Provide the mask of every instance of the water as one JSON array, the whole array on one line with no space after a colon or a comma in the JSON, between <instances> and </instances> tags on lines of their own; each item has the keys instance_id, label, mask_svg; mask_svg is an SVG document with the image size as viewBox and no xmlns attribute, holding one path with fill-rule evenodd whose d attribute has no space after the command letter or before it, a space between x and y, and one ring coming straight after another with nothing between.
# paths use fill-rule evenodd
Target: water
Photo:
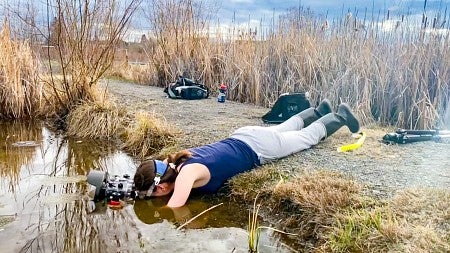
<instances>
[{"instance_id":1,"label":"water","mask_svg":"<svg viewBox=\"0 0 450 253\"><path fill-rule=\"evenodd\" d=\"M88 211L94 188L86 182L86 176L91 169L106 171L111 175L135 174L137 161L115 147L112 143L63 138L51 131L39 122L12 122L0 124L0 242L12 242L5 248L3 243L0 252L144 252L156 249L160 252L171 252L171 248L180 243L184 245L185 252L194 251L201 248L207 251L213 249L217 252L228 252L229 245L239 243L234 248L235 252L247 252L246 229L248 214L247 208L225 198L199 196L192 198L186 206L175 211L165 207L166 199L139 200L126 206L120 210L111 210L101 203L97 204L94 212ZM288 252L287 248L269 233L262 233L260 252ZM219 205L187 224L184 224L194 216L215 205ZM186 229L184 234L175 229L182 225ZM226 234L236 235L227 239Z\"/></svg>"}]
</instances>

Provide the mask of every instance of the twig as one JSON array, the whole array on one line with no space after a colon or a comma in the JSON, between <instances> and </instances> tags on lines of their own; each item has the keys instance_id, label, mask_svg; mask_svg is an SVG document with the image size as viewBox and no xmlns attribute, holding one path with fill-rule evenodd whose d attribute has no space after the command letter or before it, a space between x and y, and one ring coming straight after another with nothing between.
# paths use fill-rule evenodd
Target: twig
<instances>
[{"instance_id":1,"label":"twig","mask_svg":"<svg viewBox=\"0 0 450 253\"><path fill-rule=\"evenodd\" d=\"M221 204L218 204L207 209L203 211L186 222L177 228L177 230L180 230L185 226L190 223L197 218L203 214L223 204L224 203L219 203Z\"/></svg>"}]
</instances>

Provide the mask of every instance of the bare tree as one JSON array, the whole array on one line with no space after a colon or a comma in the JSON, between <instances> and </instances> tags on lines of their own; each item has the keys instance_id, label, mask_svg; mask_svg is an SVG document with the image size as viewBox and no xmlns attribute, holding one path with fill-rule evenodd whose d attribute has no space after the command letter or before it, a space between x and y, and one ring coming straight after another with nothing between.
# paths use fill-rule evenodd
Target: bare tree
<instances>
[{"instance_id":1,"label":"bare tree","mask_svg":"<svg viewBox=\"0 0 450 253\"><path fill-rule=\"evenodd\" d=\"M50 77L47 82L53 91L52 98L61 110L56 116L65 117L72 107L83 100L94 100L92 88L111 66L113 62L115 53L120 44L132 17L142 0L129 0L125 1L111 0L47 0L47 30L49 35L47 39L47 54ZM56 76L56 66L59 70Z\"/></svg>"}]
</instances>

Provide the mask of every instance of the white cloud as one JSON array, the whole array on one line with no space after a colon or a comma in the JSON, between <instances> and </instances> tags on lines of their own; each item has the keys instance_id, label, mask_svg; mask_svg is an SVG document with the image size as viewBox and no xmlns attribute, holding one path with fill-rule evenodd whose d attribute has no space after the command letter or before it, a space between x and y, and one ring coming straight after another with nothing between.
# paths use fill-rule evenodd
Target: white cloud
<instances>
[{"instance_id":1,"label":"white cloud","mask_svg":"<svg viewBox=\"0 0 450 253\"><path fill-rule=\"evenodd\" d=\"M228 2L237 4L242 3L249 4L253 4L254 2L254 0L228 0Z\"/></svg>"}]
</instances>

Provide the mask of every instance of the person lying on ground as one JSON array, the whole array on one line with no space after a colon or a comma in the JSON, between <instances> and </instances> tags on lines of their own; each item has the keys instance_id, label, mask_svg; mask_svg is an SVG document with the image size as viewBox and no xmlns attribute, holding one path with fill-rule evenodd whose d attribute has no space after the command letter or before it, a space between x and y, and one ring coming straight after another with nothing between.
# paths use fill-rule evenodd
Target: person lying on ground
<instances>
[{"instance_id":1,"label":"person lying on ground","mask_svg":"<svg viewBox=\"0 0 450 253\"><path fill-rule=\"evenodd\" d=\"M172 194L167 204L168 207L179 207L185 205L192 191L204 193L215 193L229 178L275 160L312 147L324 139L330 136L343 126L347 126L352 133L358 133L360 125L358 121L347 104L343 103L339 105L337 111L333 112L329 100L324 100L315 108L311 107L293 116L281 124L273 126L248 126L237 129L229 138L210 144L177 152L169 155L164 161L158 160L148 160L141 163L137 169L134 178L135 187L140 197L161 196Z\"/></svg>"}]
</instances>

